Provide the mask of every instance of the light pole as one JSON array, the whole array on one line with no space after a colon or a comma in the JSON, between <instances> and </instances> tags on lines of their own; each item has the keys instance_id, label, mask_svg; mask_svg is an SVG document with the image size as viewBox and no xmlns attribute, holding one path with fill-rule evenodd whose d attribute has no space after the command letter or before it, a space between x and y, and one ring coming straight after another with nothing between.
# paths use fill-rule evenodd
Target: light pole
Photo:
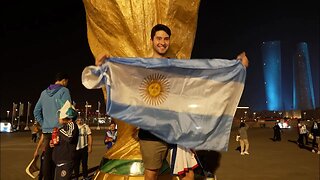
<instances>
[{"instance_id":1,"label":"light pole","mask_svg":"<svg viewBox=\"0 0 320 180\"><path fill-rule=\"evenodd\" d=\"M85 120L87 124L89 124L88 119L88 106L89 106L87 101L86 100L85 109Z\"/></svg>"},{"instance_id":2,"label":"light pole","mask_svg":"<svg viewBox=\"0 0 320 180\"><path fill-rule=\"evenodd\" d=\"M31 104L30 102L26 103L28 104L27 109L27 113L26 122L26 126L24 130L29 130L29 126L28 125L30 112Z\"/></svg>"},{"instance_id":3,"label":"light pole","mask_svg":"<svg viewBox=\"0 0 320 180\"><path fill-rule=\"evenodd\" d=\"M16 113L16 111L17 103L16 105L13 101L12 117L12 120L11 125L13 126L14 121Z\"/></svg>"},{"instance_id":4,"label":"light pole","mask_svg":"<svg viewBox=\"0 0 320 180\"><path fill-rule=\"evenodd\" d=\"M245 113L245 122L247 119L247 111L243 112Z\"/></svg>"},{"instance_id":5,"label":"light pole","mask_svg":"<svg viewBox=\"0 0 320 180\"><path fill-rule=\"evenodd\" d=\"M256 112L253 112L253 118L255 122L256 120Z\"/></svg>"},{"instance_id":6,"label":"light pole","mask_svg":"<svg viewBox=\"0 0 320 180\"><path fill-rule=\"evenodd\" d=\"M18 121L17 131L18 130L20 129L20 119L22 115L23 117L24 108L24 104L20 102L19 105Z\"/></svg>"},{"instance_id":7,"label":"light pole","mask_svg":"<svg viewBox=\"0 0 320 180\"><path fill-rule=\"evenodd\" d=\"M97 130L100 130L99 122L100 114L100 108L101 104L99 100L98 102L98 106L97 113L97 119L98 125L97 126Z\"/></svg>"},{"instance_id":8,"label":"light pole","mask_svg":"<svg viewBox=\"0 0 320 180\"><path fill-rule=\"evenodd\" d=\"M10 113L9 109L7 112L7 119L9 119Z\"/></svg>"}]
</instances>

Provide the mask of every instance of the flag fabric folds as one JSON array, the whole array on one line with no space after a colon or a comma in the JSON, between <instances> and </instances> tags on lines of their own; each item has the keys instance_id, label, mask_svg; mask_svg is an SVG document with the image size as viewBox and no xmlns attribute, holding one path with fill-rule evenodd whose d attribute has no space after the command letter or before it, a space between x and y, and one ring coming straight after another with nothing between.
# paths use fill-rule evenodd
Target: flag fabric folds
<instances>
[{"instance_id":1,"label":"flag fabric folds","mask_svg":"<svg viewBox=\"0 0 320 180\"><path fill-rule=\"evenodd\" d=\"M206 150L227 151L233 118L244 88L246 74L246 70L239 60L215 59L192 59L188 60L172 59L142 58L108 58L102 66L89 66L84 69L82 75L82 83L87 89L100 88L105 85L107 89L107 114L115 118L149 131L160 138L169 143L176 144L197 150Z\"/></svg>"}]
</instances>

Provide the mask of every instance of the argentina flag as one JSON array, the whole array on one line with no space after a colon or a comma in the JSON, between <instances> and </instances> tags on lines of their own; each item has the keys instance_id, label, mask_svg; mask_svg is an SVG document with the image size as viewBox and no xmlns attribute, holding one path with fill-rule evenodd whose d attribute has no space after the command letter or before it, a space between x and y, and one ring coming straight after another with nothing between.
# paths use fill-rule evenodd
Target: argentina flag
<instances>
[{"instance_id":1,"label":"argentina flag","mask_svg":"<svg viewBox=\"0 0 320 180\"><path fill-rule=\"evenodd\" d=\"M206 150L227 151L233 118L244 88L246 69L239 60L213 59L192 59L188 60L174 59L140 58L108 58L102 66L89 66L84 69L82 75L82 83L87 89L100 88L106 85L107 93L107 112L110 116L149 131L165 141L172 144L178 144L187 148L191 148L197 150Z\"/></svg>"}]
</instances>

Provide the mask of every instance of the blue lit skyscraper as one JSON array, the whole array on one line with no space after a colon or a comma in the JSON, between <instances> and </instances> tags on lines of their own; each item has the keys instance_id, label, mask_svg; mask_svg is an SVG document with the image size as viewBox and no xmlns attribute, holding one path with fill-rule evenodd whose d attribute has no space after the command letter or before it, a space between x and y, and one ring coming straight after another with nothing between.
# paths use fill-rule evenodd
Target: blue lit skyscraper
<instances>
[{"instance_id":1,"label":"blue lit skyscraper","mask_svg":"<svg viewBox=\"0 0 320 180\"><path fill-rule=\"evenodd\" d=\"M281 69L281 52L280 41L270 41L266 42L262 42L262 56L263 62L264 82L266 94L266 105L267 109L271 111L276 110L283 110L282 96Z\"/></svg>"},{"instance_id":2,"label":"blue lit skyscraper","mask_svg":"<svg viewBox=\"0 0 320 180\"><path fill-rule=\"evenodd\" d=\"M311 73L310 61L307 43L303 42L297 44L297 50L295 56L294 54L293 71L293 108L297 110L300 110L315 109L315 98L312 78Z\"/></svg>"}]
</instances>

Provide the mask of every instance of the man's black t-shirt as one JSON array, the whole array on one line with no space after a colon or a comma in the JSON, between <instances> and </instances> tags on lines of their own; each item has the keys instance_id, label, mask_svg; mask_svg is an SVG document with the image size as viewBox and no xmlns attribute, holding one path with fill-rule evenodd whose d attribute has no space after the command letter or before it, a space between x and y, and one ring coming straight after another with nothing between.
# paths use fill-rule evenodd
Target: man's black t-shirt
<instances>
[{"instance_id":1,"label":"man's black t-shirt","mask_svg":"<svg viewBox=\"0 0 320 180\"><path fill-rule=\"evenodd\" d=\"M148 131L147 130L139 129L139 131L138 135L139 139L143 140L158 141L164 141L162 140Z\"/></svg>"}]
</instances>

